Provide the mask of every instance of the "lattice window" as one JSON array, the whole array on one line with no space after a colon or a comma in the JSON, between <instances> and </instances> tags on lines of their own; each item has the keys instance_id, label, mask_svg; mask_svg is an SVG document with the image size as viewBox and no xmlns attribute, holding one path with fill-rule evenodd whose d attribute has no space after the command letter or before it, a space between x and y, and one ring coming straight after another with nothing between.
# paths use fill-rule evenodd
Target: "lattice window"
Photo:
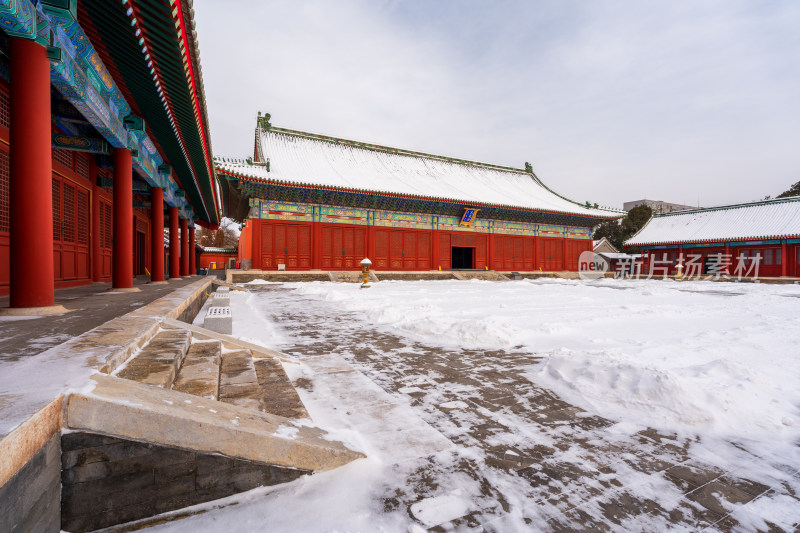
<instances>
[{"instance_id":1,"label":"lattice window","mask_svg":"<svg viewBox=\"0 0 800 533\"><path fill-rule=\"evenodd\" d=\"M71 171L73 168L73 154L71 151L60 149L53 149L53 160L70 169Z\"/></svg>"},{"instance_id":2,"label":"lattice window","mask_svg":"<svg viewBox=\"0 0 800 533\"><path fill-rule=\"evenodd\" d=\"M4 92L0 91L0 125L6 128L10 128L10 99L8 94Z\"/></svg>"},{"instance_id":3,"label":"lattice window","mask_svg":"<svg viewBox=\"0 0 800 533\"><path fill-rule=\"evenodd\" d=\"M61 241L62 232L61 230L62 226L61 213L61 183L58 179L54 178L52 180L52 191L53 213L53 239L56 241Z\"/></svg>"},{"instance_id":4,"label":"lattice window","mask_svg":"<svg viewBox=\"0 0 800 533\"><path fill-rule=\"evenodd\" d=\"M75 187L65 183L63 186L63 195L64 197L63 208L64 230L63 241L73 243L75 242Z\"/></svg>"},{"instance_id":5,"label":"lattice window","mask_svg":"<svg viewBox=\"0 0 800 533\"><path fill-rule=\"evenodd\" d=\"M147 223L144 221L140 219L136 219L136 226L137 230L146 234L147 232Z\"/></svg>"},{"instance_id":6,"label":"lattice window","mask_svg":"<svg viewBox=\"0 0 800 533\"><path fill-rule=\"evenodd\" d=\"M89 194L85 191L79 190L77 197L77 236L78 244L83 245L88 244L89 236L88 214L89 212Z\"/></svg>"},{"instance_id":7,"label":"lattice window","mask_svg":"<svg viewBox=\"0 0 800 533\"><path fill-rule=\"evenodd\" d=\"M86 154L76 154L76 172L82 177L88 179L89 177L89 169L90 165L89 158Z\"/></svg>"},{"instance_id":8,"label":"lattice window","mask_svg":"<svg viewBox=\"0 0 800 533\"><path fill-rule=\"evenodd\" d=\"M103 248L112 248L112 208L110 204L103 202L101 204L104 215L103 220L103 225L104 237L102 241Z\"/></svg>"},{"instance_id":9,"label":"lattice window","mask_svg":"<svg viewBox=\"0 0 800 533\"><path fill-rule=\"evenodd\" d=\"M6 232L10 231L10 183L9 156L7 152L0 150L0 232Z\"/></svg>"}]
</instances>

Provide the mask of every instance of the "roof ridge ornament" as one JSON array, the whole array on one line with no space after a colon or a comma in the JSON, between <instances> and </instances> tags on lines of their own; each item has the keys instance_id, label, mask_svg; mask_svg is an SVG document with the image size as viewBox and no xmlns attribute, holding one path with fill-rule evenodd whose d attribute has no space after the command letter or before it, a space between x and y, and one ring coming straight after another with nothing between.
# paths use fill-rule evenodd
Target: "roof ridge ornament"
<instances>
[{"instance_id":1,"label":"roof ridge ornament","mask_svg":"<svg viewBox=\"0 0 800 533\"><path fill-rule=\"evenodd\" d=\"M262 117L262 114L259 110L258 115L257 124L258 128L268 131L273 127L270 122L271 114L265 112Z\"/></svg>"}]
</instances>

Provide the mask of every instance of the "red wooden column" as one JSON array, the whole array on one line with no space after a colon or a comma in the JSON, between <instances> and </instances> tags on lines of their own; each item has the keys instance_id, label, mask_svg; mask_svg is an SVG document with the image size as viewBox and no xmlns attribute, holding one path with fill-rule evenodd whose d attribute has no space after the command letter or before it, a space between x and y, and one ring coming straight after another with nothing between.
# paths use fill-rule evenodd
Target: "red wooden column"
<instances>
[{"instance_id":1,"label":"red wooden column","mask_svg":"<svg viewBox=\"0 0 800 533\"><path fill-rule=\"evenodd\" d=\"M169 211L169 221L170 225L169 238L169 278L180 278L179 241L179 216L177 206L170 206Z\"/></svg>"},{"instance_id":2,"label":"red wooden column","mask_svg":"<svg viewBox=\"0 0 800 533\"><path fill-rule=\"evenodd\" d=\"M188 219L180 219L180 275L183 277L189 275L189 260L188 256L189 252L188 247Z\"/></svg>"},{"instance_id":3,"label":"red wooden column","mask_svg":"<svg viewBox=\"0 0 800 533\"><path fill-rule=\"evenodd\" d=\"M322 226L320 222L312 222L312 263L311 268L316 270L321 269L322 235ZM255 243L263 240L259 231L254 230L250 238ZM256 257L253 257L253 268L256 268ZM252 244L255 250L256 244ZM260 255L258 261L260 265ZM261 231L264 231L263 225Z\"/></svg>"},{"instance_id":4,"label":"red wooden column","mask_svg":"<svg viewBox=\"0 0 800 533\"><path fill-rule=\"evenodd\" d=\"M374 265L375 261L376 245L376 230L375 226L371 225L367 227L367 258L370 258Z\"/></svg>"},{"instance_id":5,"label":"red wooden column","mask_svg":"<svg viewBox=\"0 0 800 533\"><path fill-rule=\"evenodd\" d=\"M781 276L785 278L788 274L788 270L787 268L789 263L788 250L787 242L785 240L781 242Z\"/></svg>"},{"instance_id":6,"label":"red wooden column","mask_svg":"<svg viewBox=\"0 0 800 533\"><path fill-rule=\"evenodd\" d=\"M195 275L197 271L196 268L195 240L195 227L193 226L189 228L189 275Z\"/></svg>"},{"instance_id":7,"label":"red wooden column","mask_svg":"<svg viewBox=\"0 0 800 533\"><path fill-rule=\"evenodd\" d=\"M10 55L11 87L10 112L10 308L46 307L54 305L53 224L52 203L52 172L50 94L50 64L44 47L32 41L12 37Z\"/></svg>"},{"instance_id":8,"label":"red wooden column","mask_svg":"<svg viewBox=\"0 0 800 533\"><path fill-rule=\"evenodd\" d=\"M151 209L150 213L151 219L151 282L161 282L165 281L164 270L164 244L163 240L164 230L164 218L163 189L159 187L153 187L151 190Z\"/></svg>"},{"instance_id":9,"label":"red wooden column","mask_svg":"<svg viewBox=\"0 0 800 533\"><path fill-rule=\"evenodd\" d=\"M432 242L431 251L432 258L431 265L432 270L439 270L441 265L440 250L440 232L435 229L431 231L431 244Z\"/></svg>"},{"instance_id":10,"label":"red wooden column","mask_svg":"<svg viewBox=\"0 0 800 533\"><path fill-rule=\"evenodd\" d=\"M496 265L494 264L496 243L495 240L495 234L488 234L488 250L487 265L490 270L496 270Z\"/></svg>"},{"instance_id":11,"label":"red wooden column","mask_svg":"<svg viewBox=\"0 0 800 533\"><path fill-rule=\"evenodd\" d=\"M733 265L735 269L735 263L731 254L731 249L729 243L726 243L725 247L724 254L726 258L730 259L730 263L725 267L723 274L728 275L730 274L731 268Z\"/></svg>"},{"instance_id":12,"label":"red wooden column","mask_svg":"<svg viewBox=\"0 0 800 533\"><path fill-rule=\"evenodd\" d=\"M114 148L113 155L113 209L112 288L132 288L133 284L133 204L132 181L132 158L130 150L121 148Z\"/></svg>"}]
</instances>

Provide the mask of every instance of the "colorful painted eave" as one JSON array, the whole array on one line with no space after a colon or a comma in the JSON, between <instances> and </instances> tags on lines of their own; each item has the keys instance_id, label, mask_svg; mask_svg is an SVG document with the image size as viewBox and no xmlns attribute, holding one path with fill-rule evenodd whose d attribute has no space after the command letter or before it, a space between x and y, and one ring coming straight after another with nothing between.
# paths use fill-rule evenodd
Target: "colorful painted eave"
<instances>
[{"instance_id":1,"label":"colorful painted eave","mask_svg":"<svg viewBox=\"0 0 800 533\"><path fill-rule=\"evenodd\" d=\"M168 172L164 172L163 161L146 132L130 129L124 124L125 118L131 114L131 109L80 25L75 21L74 3L63 6L63 2L31 2L27 0L0 0L0 23L8 34L14 37L34 40L51 49L51 82L59 91L103 137L111 146L131 149L138 154L133 159L134 168L149 185L164 188L166 204L179 207L180 214L191 221L194 217L192 207L177 193L178 187Z\"/></svg>"},{"instance_id":2,"label":"colorful painted eave","mask_svg":"<svg viewBox=\"0 0 800 533\"><path fill-rule=\"evenodd\" d=\"M81 0L78 11L78 19L134 114L142 117L156 149L167 161L175 178L184 190L199 219L213 225L219 222L221 206L214 181L211 146L199 58L194 29L193 12L187 0Z\"/></svg>"},{"instance_id":3,"label":"colorful painted eave","mask_svg":"<svg viewBox=\"0 0 800 533\"><path fill-rule=\"evenodd\" d=\"M638 246L643 247L672 246L690 243L704 244L772 240L784 240L800 238L800 196L754 202L680 211L655 215L633 236L624 243L625 247Z\"/></svg>"},{"instance_id":4,"label":"colorful painted eave","mask_svg":"<svg viewBox=\"0 0 800 533\"><path fill-rule=\"evenodd\" d=\"M324 191L331 191L367 195L373 195L382 197L436 202L458 206L468 205L472 207L483 208L493 208L536 213L541 213L582 218L599 222L606 219L601 217L584 215L574 213L541 209L533 209L519 206L472 202L451 198L412 195L408 195L371 190L321 186L309 183L300 183L283 181L278 179L265 179L252 176L227 168L224 163L218 162L216 168L217 172L231 178L263 185L274 185L292 187L299 187ZM611 218L621 217L621 214L614 214Z\"/></svg>"}]
</instances>

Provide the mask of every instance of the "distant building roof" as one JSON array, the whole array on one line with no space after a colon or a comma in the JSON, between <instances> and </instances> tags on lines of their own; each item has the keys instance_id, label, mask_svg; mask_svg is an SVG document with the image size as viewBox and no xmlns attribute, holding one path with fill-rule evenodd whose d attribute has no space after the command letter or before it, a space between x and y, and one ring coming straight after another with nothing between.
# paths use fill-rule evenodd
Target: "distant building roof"
<instances>
[{"instance_id":1,"label":"distant building roof","mask_svg":"<svg viewBox=\"0 0 800 533\"><path fill-rule=\"evenodd\" d=\"M238 254L238 246L233 246L231 247L202 247L202 253L225 254Z\"/></svg>"},{"instance_id":2,"label":"distant building roof","mask_svg":"<svg viewBox=\"0 0 800 533\"><path fill-rule=\"evenodd\" d=\"M735 240L758 240L774 238L800 238L800 197L790 197L764 201L654 215L640 231L624 243L624 246L728 241Z\"/></svg>"},{"instance_id":3,"label":"distant building roof","mask_svg":"<svg viewBox=\"0 0 800 533\"><path fill-rule=\"evenodd\" d=\"M607 252L612 253L620 252L617 248L610 243L607 238L604 237L599 240L593 240L593 251L597 253Z\"/></svg>"},{"instance_id":4,"label":"distant building roof","mask_svg":"<svg viewBox=\"0 0 800 533\"><path fill-rule=\"evenodd\" d=\"M545 186L532 171L475 162L352 141L274 127L257 129L257 156L262 163L233 162L217 159L215 163L218 171L237 177L271 183L354 192L471 204L477 206L517 208L600 219L618 218L624 213L611 209L588 207L560 196Z\"/></svg>"}]
</instances>

